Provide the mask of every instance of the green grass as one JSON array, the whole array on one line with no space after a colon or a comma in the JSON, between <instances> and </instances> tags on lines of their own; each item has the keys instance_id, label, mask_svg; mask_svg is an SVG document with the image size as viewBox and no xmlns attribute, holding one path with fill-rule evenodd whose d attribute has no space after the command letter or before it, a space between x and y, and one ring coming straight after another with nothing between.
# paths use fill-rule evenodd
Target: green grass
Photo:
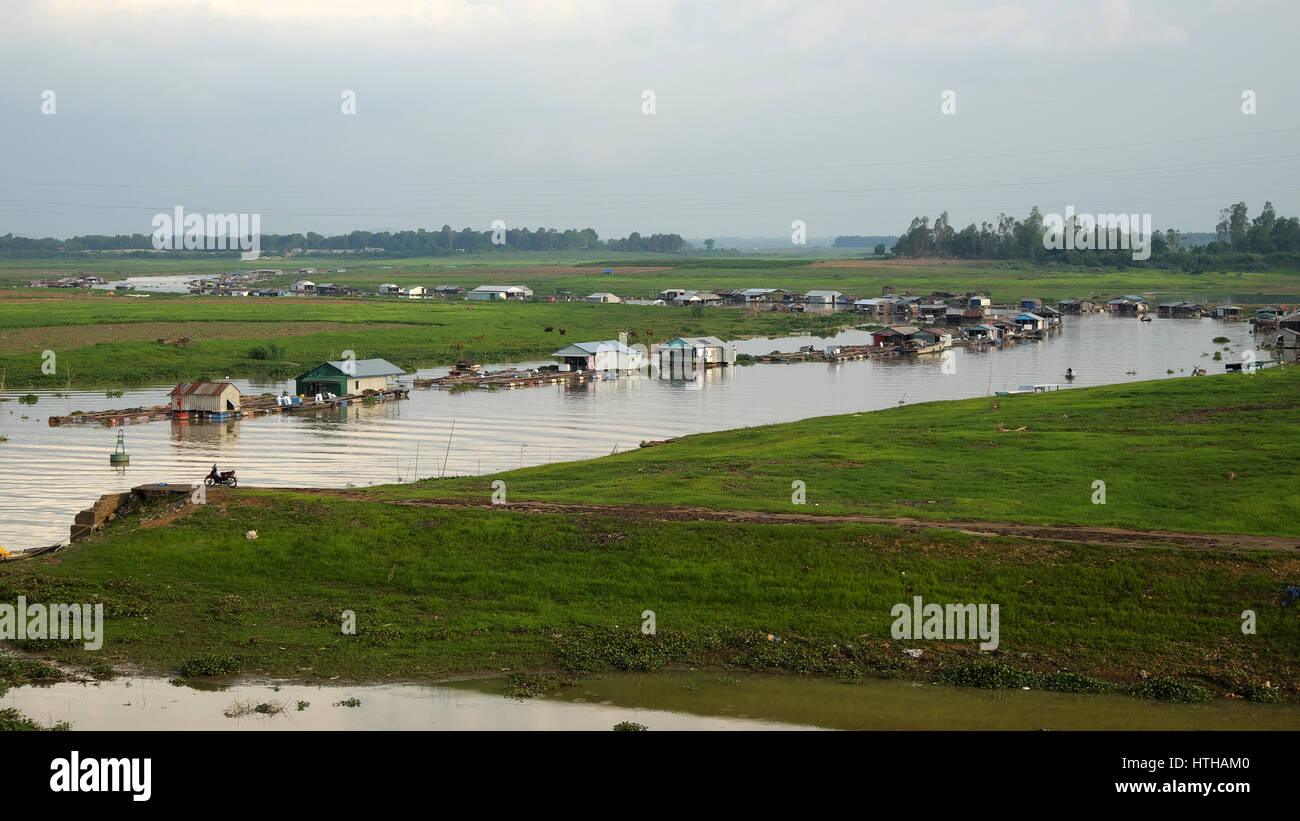
<instances>
[{"instance_id":1,"label":"green grass","mask_svg":"<svg viewBox=\"0 0 1300 821\"><path fill-rule=\"evenodd\" d=\"M558 669L573 675L600 668L651 669L679 661L842 675L867 672L923 677L985 674L951 672L997 659L1024 671L1065 672L1136 685L1147 674L1197 680L1221 691L1246 684L1296 681L1300 611L1280 608L1280 579L1293 578L1299 565L1292 556L1216 554L980 539L942 531L918 537L893 527L666 523L469 510L436 510L249 490L232 494L165 528L143 529L130 517L113 524L107 534L58 555L58 560L11 563L0 567L0 600L101 601L107 620L105 648L89 654L76 644L46 651L67 662L133 663L161 673L282 675L308 679L409 677L480 671ZM977 652L973 642L894 642L890 607L915 595L937 602L996 602L1001 606L1001 647L991 656ZM1241 635L1239 614L1246 608L1259 612L1259 635ZM641 613L656 611L659 635L640 635ZM340 633L344 610L357 613L357 635ZM926 647L918 662L900 655L899 645ZM254 525L260 532L256 543L241 534Z\"/></svg>"},{"instance_id":2,"label":"green grass","mask_svg":"<svg viewBox=\"0 0 1300 821\"><path fill-rule=\"evenodd\" d=\"M433 480L372 490L388 498L448 497L486 501L496 478L507 482L508 499L627 505L690 505L726 509L1026 522L1271 535L1300 535L1300 367L1262 369L1254 375L1234 374L1122 384L1041 394L926 403L879 411L688 436L665 444L587 461L550 464L486 477ZM806 484L806 505L792 503L792 482ZM1105 504L1093 504L1095 480L1105 482Z\"/></svg>"},{"instance_id":3,"label":"green grass","mask_svg":"<svg viewBox=\"0 0 1300 821\"><path fill-rule=\"evenodd\" d=\"M1019 686L1089 692L1117 687L1146 697L1190 701L1232 690L1260 701L1274 698L1265 681L1294 697L1300 653L1300 609L1280 607L1284 587L1300 577L1300 560L1290 553L1187 550L1059 543L861 524L781 525L450 509L401 504L412 496L486 487L490 479L367 489L362 496L258 490L222 492L163 527L135 515L113 521L104 533L52 557L0 564L0 601L102 602L108 620L104 650L91 654L74 644L36 647L69 664L126 663L192 675L281 675L307 679L417 677L476 671L579 674L605 668L653 670L668 664L716 664L847 677L875 674L990 686ZM1257 374L1154 382L1004 399L997 415L987 399L934 404L694 437L634 453L504 474L512 497L788 509L788 477L798 468L820 510L919 510L887 500L903 497L953 501L928 514L1295 534L1295 369ZM972 642L897 642L890 637L891 607L918 594L928 602L999 603L1002 646L981 654ZM1107 477L1107 505L1091 505L1093 475ZM658 634L644 637L639 630L646 609L655 611ZM995 420L1030 426L1027 433L992 433ZM1256 611L1258 634L1241 634L1244 610ZM340 632L347 610L356 613L356 635ZM921 660L902 656L900 646L924 647ZM521 678L518 690L527 692L543 679Z\"/></svg>"},{"instance_id":4,"label":"green grass","mask_svg":"<svg viewBox=\"0 0 1300 821\"><path fill-rule=\"evenodd\" d=\"M481 304L397 301L267 300L238 302L204 299L131 300L95 297L73 302L0 301L0 335L10 349L0 357L7 387L65 387L70 371L74 385L141 384L238 376L292 378L325 359L338 359L345 350L354 350L358 358L382 357L408 370L471 358L487 363L545 359L568 343L615 338L620 331L628 331L630 343L648 344L682 335L715 335L726 338L826 331L860 321L861 317L764 313L757 315L741 310L699 310L622 305L515 303ZM269 338L284 347L281 360L257 358ZM57 374L42 373L46 348L57 353ZM158 344L159 333L169 338L183 335L193 340L190 345ZM337 329L321 331L299 323L336 323ZM229 334L229 328L237 328L238 338L213 338Z\"/></svg>"}]
</instances>

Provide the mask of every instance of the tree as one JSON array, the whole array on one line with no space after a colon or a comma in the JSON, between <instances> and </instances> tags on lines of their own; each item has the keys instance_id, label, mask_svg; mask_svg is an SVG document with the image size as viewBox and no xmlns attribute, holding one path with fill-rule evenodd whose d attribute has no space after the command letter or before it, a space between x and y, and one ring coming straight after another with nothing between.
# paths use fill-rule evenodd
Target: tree
<instances>
[{"instance_id":1,"label":"tree","mask_svg":"<svg viewBox=\"0 0 1300 821\"><path fill-rule=\"evenodd\" d=\"M873 250L874 256L884 256L886 253L886 246L882 243L877 244Z\"/></svg>"},{"instance_id":2,"label":"tree","mask_svg":"<svg viewBox=\"0 0 1300 821\"><path fill-rule=\"evenodd\" d=\"M704 240L704 243L706 250L711 251L714 249L715 243L715 239L709 238Z\"/></svg>"}]
</instances>

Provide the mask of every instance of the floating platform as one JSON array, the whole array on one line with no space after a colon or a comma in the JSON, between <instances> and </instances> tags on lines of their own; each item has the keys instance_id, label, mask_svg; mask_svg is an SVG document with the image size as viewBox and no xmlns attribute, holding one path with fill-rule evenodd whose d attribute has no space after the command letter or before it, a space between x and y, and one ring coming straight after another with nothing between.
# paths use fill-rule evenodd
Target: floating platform
<instances>
[{"instance_id":1,"label":"floating platform","mask_svg":"<svg viewBox=\"0 0 1300 821\"><path fill-rule=\"evenodd\" d=\"M276 396L253 395L240 397L240 410L209 412L192 410L173 412L168 405L97 411L65 416L50 416L48 422L50 426L93 423L110 427L171 419L180 422L225 421L265 414L298 413L333 409L369 399L380 401L408 398L409 388L394 388L387 390L326 399L317 402L313 399L294 397L300 401L285 405L278 404Z\"/></svg>"},{"instance_id":2,"label":"floating platform","mask_svg":"<svg viewBox=\"0 0 1300 821\"><path fill-rule=\"evenodd\" d=\"M548 371L514 370L488 373L468 372L454 372L443 377L412 380L415 387L428 387L449 388L466 387L490 389L508 389L556 384L575 384L587 381L601 381L617 379L619 374L600 371Z\"/></svg>"}]
</instances>

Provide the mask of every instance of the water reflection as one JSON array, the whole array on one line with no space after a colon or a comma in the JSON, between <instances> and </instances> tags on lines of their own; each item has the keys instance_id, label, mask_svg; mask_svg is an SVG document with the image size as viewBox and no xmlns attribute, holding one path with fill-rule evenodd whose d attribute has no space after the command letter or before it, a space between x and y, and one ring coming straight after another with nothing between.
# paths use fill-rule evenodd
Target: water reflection
<instances>
[{"instance_id":1,"label":"water reflection","mask_svg":"<svg viewBox=\"0 0 1300 821\"><path fill-rule=\"evenodd\" d=\"M139 677L92 684L63 683L10 689L0 702L42 723L69 721L76 730L295 730L610 730L616 722L633 721L656 730L808 729L890 730L982 729L986 730L1083 729L1142 730L1300 730L1300 708L1293 704L1267 705L1222 699L1202 704L1172 704L1115 696L1080 695L1015 689L999 691L927 685L908 681L866 679L849 685L816 678L699 670L645 674L614 673L592 676L537 699L506 699L504 679L357 686L243 682L200 689L172 686L163 678ZM271 714L248 711L259 704L271 705ZM349 698L360 701L356 706L343 706Z\"/></svg>"},{"instance_id":2,"label":"water reflection","mask_svg":"<svg viewBox=\"0 0 1300 821\"><path fill-rule=\"evenodd\" d=\"M0 545L12 549L49 544L66 537L73 516L102 494L145 483L201 480L214 461L238 472L242 486L365 486L443 474L454 475L474 475L557 461L591 458L638 447L641 441L825 415L881 409L915 402L981 396L1034 383L1063 383L1067 366L1079 374L1069 387L1186 376L1197 365L1222 374L1224 362L1214 362L1209 354L1226 346L1210 342L1216 335L1230 338L1224 361L1240 361L1241 351L1255 348L1248 324L1209 320L1135 320L1095 315L1067 318L1064 330L1043 341L1017 343L998 350L954 350L955 373L943 373L938 355L827 364L815 362L705 370L697 380L664 380L637 375L607 381L455 394L437 389L413 389L408 400L292 415L271 415L213 423L160 421L124 426L129 467L109 467L117 429L87 424L50 428L46 418L74 412L163 404L172 384L128 390L122 398L107 399L102 391L75 391L61 397L42 390L34 407L7 400L0 408L0 477ZM737 350L749 354L796 350L803 345L868 344L871 334L856 329L829 339L802 337L738 341ZM245 394L294 390L290 382L232 380ZM442 368L419 371L421 377L446 374ZM522 368L554 363L518 363Z\"/></svg>"}]
</instances>

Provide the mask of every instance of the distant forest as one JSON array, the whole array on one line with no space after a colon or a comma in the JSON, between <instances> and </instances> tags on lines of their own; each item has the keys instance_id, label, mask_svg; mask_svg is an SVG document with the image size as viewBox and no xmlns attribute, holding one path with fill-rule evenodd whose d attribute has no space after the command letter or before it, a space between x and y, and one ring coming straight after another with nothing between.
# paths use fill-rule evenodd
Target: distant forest
<instances>
[{"instance_id":1,"label":"distant forest","mask_svg":"<svg viewBox=\"0 0 1300 821\"><path fill-rule=\"evenodd\" d=\"M305 252L351 251L374 256L449 256L454 254L487 252L503 246L493 245L493 231L478 231L468 228L457 231L445 224L440 231L429 231L425 229L390 232L353 231L347 234L328 236L313 232L290 234L260 234L261 252L273 256L300 249ZM634 232L624 238L601 240L593 229L569 230L519 228L505 230L505 248L517 250L548 251L599 250L645 252L680 252L688 246L679 234L654 234L646 236ZM88 235L62 239L32 239L8 234L0 238L0 256L19 257L44 257L88 251L138 250L143 252L179 255L216 252L181 251L157 252L153 251L152 234Z\"/></svg>"},{"instance_id":2,"label":"distant forest","mask_svg":"<svg viewBox=\"0 0 1300 821\"><path fill-rule=\"evenodd\" d=\"M1131 250L1052 250L1044 247L1044 217L1037 205L1023 222L1002 213L995 223L971 224L958 231L950 224L946 210L931 223L928 217L916 217L891 249L895 256L1021 260L1038 263L1055 262L1084 266L1124 266L1178 268L1194 272L1231 266L1240 269L1261 269L1269 267L1300 268L1300 218L1279 216L1270 201L1251 219L1244 201L1222 208L1214 235L1198 234L1186 235L1176 229L1152 230L1150 260L1133 260ZM1202 244L1193 244L1191 237L1208 239Z\"/></svg>"}]
</instances>

